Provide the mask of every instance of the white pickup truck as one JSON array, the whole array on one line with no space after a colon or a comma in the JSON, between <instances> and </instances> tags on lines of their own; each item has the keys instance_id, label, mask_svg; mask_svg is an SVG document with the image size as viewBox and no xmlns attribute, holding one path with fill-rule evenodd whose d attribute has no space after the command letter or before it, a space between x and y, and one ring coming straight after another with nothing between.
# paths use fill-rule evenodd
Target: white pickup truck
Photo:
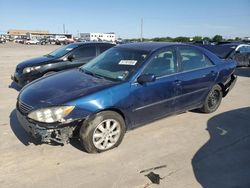
<instances>
[{"instance_id":1,"label":"white pickup truck","mask_svg":"<svg viewBox=\"0 0 250 188\"><path fill-rule=\"evenodd\" d=\"M66 36L62 35L56 35L54 38L55 43L61 45L59 44L64 44L64 43L68 38Z\"/></svg>"}]
</instances>

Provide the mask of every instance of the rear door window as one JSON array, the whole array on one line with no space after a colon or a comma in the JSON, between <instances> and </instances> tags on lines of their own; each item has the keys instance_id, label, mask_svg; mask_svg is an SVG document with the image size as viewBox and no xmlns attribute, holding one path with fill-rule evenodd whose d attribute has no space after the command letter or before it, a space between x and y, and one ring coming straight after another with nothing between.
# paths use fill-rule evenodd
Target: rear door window
<instances>
[{"instance_id":1,"label":"rear door window","mask_svg":"<svg viewBox=\"0 0 250 188\"><path fill-rule=\"evenodd\" d=\"M95 57L96 55L96 47L94 46L87 46L89 47L83 46L85 47L80 47L76 49L73 53L73 54L75 57L75 59L81 59L91 57Z\"/></svg>"},{"instance_id":2,"label":"rear door window","mask_svg":"<svg viewBox=\"0 0 250 188\"><path fill-rule=\"evenodd\" d=\"M179 49L181 68L182 66L182 71L189 71L197 69L205 68L208 67L213 66L213 63L207 57L207 56L198 50L191 47L180 47Z\"/></svg>"},{"instance_id":3,"label":"rear door window","mask_svg":"<svg viewBox=\"0 0 250 188\"><path fill-rule=\"evenodd\" d=\"M143 72L143 74L153 74L157 77L159 77L169 75L177 72L177 67L175 51L172 49L167 49L160 52L154 56L146 67Z\"/></svg>"},{"instance_id":4,"label":"rear door window","mask_svg":"<svg viewBox=\"0 0 250 188\"><path fill-rule=\"evenodd\" d=\"M100 45L99 48L100 49L100 53L101 53L109 49L110 48L112 47L108 45Z\"/></svg>"}]
</instances>

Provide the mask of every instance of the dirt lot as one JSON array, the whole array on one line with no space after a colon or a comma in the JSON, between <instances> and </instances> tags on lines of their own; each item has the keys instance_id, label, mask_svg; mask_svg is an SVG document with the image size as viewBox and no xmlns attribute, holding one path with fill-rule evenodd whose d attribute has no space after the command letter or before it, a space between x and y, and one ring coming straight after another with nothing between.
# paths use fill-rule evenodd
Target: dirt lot
<instances>
[{"instance_id":1,"label":"dirt lot","mask_svg":"<svg viewBox=\"0 0 250 188\"><path fill-rule=\"evenodd\" d=\"M185 188L208 187L219 188L228 187L250 187L250 95L250 68L242 68L237 70L238 80L235 87L223 101L217 112L210 114L205 114L189 112L163 119L127 133L122 144L116 149L100 154L88 154L82 151L77 142L62 146L39 145L20 127L16 119L15 110L15 105L18 92L11 83L10 76L14 71L16 64L23 60L50 52L59 46L29 46L14 44L0 44L0 103L0 187L35 187L39 188L46 187L116 187L162 187ZM152 171L162 178L159 185L153 184L145 175ZM158 169L140 173L140 171L163 165L167 166Z\"/></svg>"}]
</instances>

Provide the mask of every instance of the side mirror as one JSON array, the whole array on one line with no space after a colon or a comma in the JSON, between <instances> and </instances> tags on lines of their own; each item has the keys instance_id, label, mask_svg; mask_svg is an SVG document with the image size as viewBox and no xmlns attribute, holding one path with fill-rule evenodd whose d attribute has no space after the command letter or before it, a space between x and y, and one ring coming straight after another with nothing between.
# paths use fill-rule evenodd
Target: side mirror
<instances>
[{"instance_id":1,"label":"side mirror","mask_svg":"<svg viewBox=\"0 0 250 188\"><path fill-rule=\"evenodd\" d=\"M75 55L72 54L68 56L68 60L71 61L75 59Z\"/></svg>"},{"instance_id":2,"label":"side mirror","mask_svg":"<svg viewBox=\"0 0 250 188\"><path fill-rule=\"evenodd\" d=\"M140 75L137 79L137 82L141 84L142 84L155 81L156 80L156 76L153 74L144 74Z\"/></svg>"}]
</instances>

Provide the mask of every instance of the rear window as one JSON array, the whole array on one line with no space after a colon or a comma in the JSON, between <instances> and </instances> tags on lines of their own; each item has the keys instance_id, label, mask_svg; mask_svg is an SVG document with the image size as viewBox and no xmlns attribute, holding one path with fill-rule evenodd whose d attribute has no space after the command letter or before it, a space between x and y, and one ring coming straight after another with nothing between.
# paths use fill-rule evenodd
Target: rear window
<instances>
[{"instance_id":1,"label":"rear window","mask_svg":"<svg viewBox=\"0 0 250 188\"><path fill-rule=\"evenodd\" d=\"M80 47L76 49L73 53L74 54L76 59L88 57L95 57L96 55L96 47L94 46L89 46L87 47Z\"/></svg>"},{"instance_id":2,"label":"rear window","mask_svg":"<svg viewBox=\"0 0 250 188\"><path fill-rule=\"evenodd\" d=\"M209 67L213 65L213 64L206 56L206 55L201 52L200 51L193 48L187 47L181 47L179 50L180 55L181 59L181 66L183 71L188 71L203 68Z\"/></svg>"},{"instance_id":3,"label":"rear window","mask_svg":"<svg viewBox=\"0 0 250 188\"><path fill-rule=\"evenodd\" d=\"M101 53L112 47L112 46L107 45L103 45L101 46L100 47L100 53Z\"/></svg>"}]
</instances>

